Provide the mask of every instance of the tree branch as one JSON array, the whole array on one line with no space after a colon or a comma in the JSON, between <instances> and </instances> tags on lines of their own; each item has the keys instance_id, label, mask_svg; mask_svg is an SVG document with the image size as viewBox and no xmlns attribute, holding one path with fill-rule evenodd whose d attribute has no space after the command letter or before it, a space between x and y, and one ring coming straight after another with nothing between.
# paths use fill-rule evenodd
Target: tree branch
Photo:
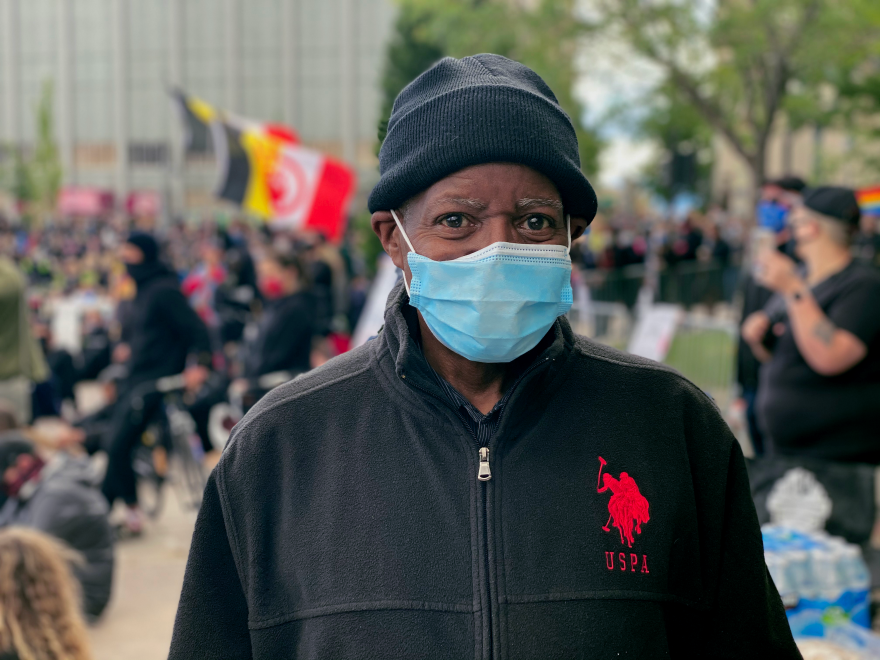
<instances>
[{"instance_id":1,"label":"tree branch","mask_svg":"<svg viewBox=\"0 0 880 660\"><path fill-rule=\"evenodd\" d=\"M691 101L698 110L714 128L724 135L739 154L750 163L754 162L756 154L747 149L740 136L736 133L731 124L727 121L721 108L701 94L695 82L686 74L678 69L674 64L659 62L668 69L671 80Z\"/></svg>"}]
</instances>

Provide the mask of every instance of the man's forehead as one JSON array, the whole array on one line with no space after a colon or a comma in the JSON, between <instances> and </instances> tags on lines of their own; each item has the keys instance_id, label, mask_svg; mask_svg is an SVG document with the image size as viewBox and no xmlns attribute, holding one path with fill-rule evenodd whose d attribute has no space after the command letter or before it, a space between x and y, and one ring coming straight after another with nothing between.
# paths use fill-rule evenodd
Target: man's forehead
<instances>
[{"instance_id":1,"label":"man's forehead","mask_svg":"<svg viewBox=\"0 0 880 660\"><path fill-rule=\"evenodd\" d=\"M433 208L450 205L468 208L477 211L483 211L489 208L493 198L485 199L450 196L444 196L428 200L427 208ZM561 211L563 208L562 202L556 197L524 197L513 200L513 204L516 210L528 210L538 208L552 208Z\"/></svg>"},{"instance_id":2,"label":"man's forehead","mask_svg":"<svg viewBox=\"0 0 880 660\"><path fill-rule=\"evenodd\" d=\"M527 166L509 163L489 163L469 167L443 178L411 201L415 202L422 201L424 209L429 212L441 207L453 206L478 212L496 206L514 207L518 212L539 208L550 208L562 211L562 201L556 186L543 174Z\"/></svg>"}]
</instances>

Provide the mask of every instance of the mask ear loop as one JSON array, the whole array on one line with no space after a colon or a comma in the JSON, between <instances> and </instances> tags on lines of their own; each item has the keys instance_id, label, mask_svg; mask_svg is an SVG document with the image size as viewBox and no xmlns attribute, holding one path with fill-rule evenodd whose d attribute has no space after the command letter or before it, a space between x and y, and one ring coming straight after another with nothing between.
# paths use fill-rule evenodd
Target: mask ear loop
<instances>
[{"instance_id":1,"label":"mask ear loop","mask_svg":"<svg viewBox=\"0 0 880 660\"><path fill-rule=\"evenodd\" d=\"M413 253L418 254L415 250L402 225L397 215L393 209L389 212L391 212L393 218L397 226L404 238L408 246ZM410 295L410 289L409 284L406 279L405 272L403 274L403 278L406 290L408 295Z\"/></svg>"},{"instance_id":2,"label":"mask ear loop","mask_svg":"<svg viewBox=\"0 0 880 660\"><path fill-rule=\"evenodd\" d=\"M568 241L567 248L567 252L570 257L570 251L572 243L570 229L570 214L566 214L567 236Z\"/></svg>"}]
</instances>

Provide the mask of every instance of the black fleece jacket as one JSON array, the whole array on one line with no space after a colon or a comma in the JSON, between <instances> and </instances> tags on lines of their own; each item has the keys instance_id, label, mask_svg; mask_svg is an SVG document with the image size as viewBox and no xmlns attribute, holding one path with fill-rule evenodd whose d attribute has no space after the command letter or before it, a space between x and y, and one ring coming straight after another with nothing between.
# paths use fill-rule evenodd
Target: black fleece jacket
<instances>
[{"instance_id":1,"label":"black fleece jacket","mask_svg":"<svg viewBox=\"0 0 880 660\"><path fill-rule=\"evenodd\" d=\"M194 355L197 361L204 366L211 366L211 345L206 327L181 292L177 276L158 261L147 266L137 280L137 293L123 321L123 338L130 344L131 356L128 364L129 382L133 384L177 374L185 368L188 355Z\"/></svg>"},{"instance_id":2,"label":"black fleece jacket","mask_svg":"<svg viewBox=\"0 0 880 660\"><path fill-rule=\"evenodd\" d=\"M380 337L271 392L240 423L209 483L197 522L173 637L170 660L216 659L475 658L518 659L799 658L779 598L764 565L762 542L740 448L709 398L674 371L574 336L564 318L553 325L551 340L514 388L487 450L491 480L478 481L481 452L464 422L448 402L410 333L401 310L408 302L400 286L392 293Z\"/></svg>"}]
</instances>

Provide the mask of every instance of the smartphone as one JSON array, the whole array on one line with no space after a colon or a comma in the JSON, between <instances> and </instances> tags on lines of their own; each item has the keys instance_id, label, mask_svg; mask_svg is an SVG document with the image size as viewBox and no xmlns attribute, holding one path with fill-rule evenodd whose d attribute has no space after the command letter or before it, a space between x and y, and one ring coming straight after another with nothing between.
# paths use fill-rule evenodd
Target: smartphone
<instances>
[{"instance_id":1,"label":"smartphone","mask_svg":"<svg viewBox=\"0 0 880 660\"><path fill-rule=\"evenodd\" d=\"M751 239L750 253L750 258L752 266L752 271L755 276L759 276L757 261L759 256L763 253L770 250L775 250L777 246L776 238L776 233L771 229L760 227L755 227L752 232Z\"/></svg>"}]
</instances>

